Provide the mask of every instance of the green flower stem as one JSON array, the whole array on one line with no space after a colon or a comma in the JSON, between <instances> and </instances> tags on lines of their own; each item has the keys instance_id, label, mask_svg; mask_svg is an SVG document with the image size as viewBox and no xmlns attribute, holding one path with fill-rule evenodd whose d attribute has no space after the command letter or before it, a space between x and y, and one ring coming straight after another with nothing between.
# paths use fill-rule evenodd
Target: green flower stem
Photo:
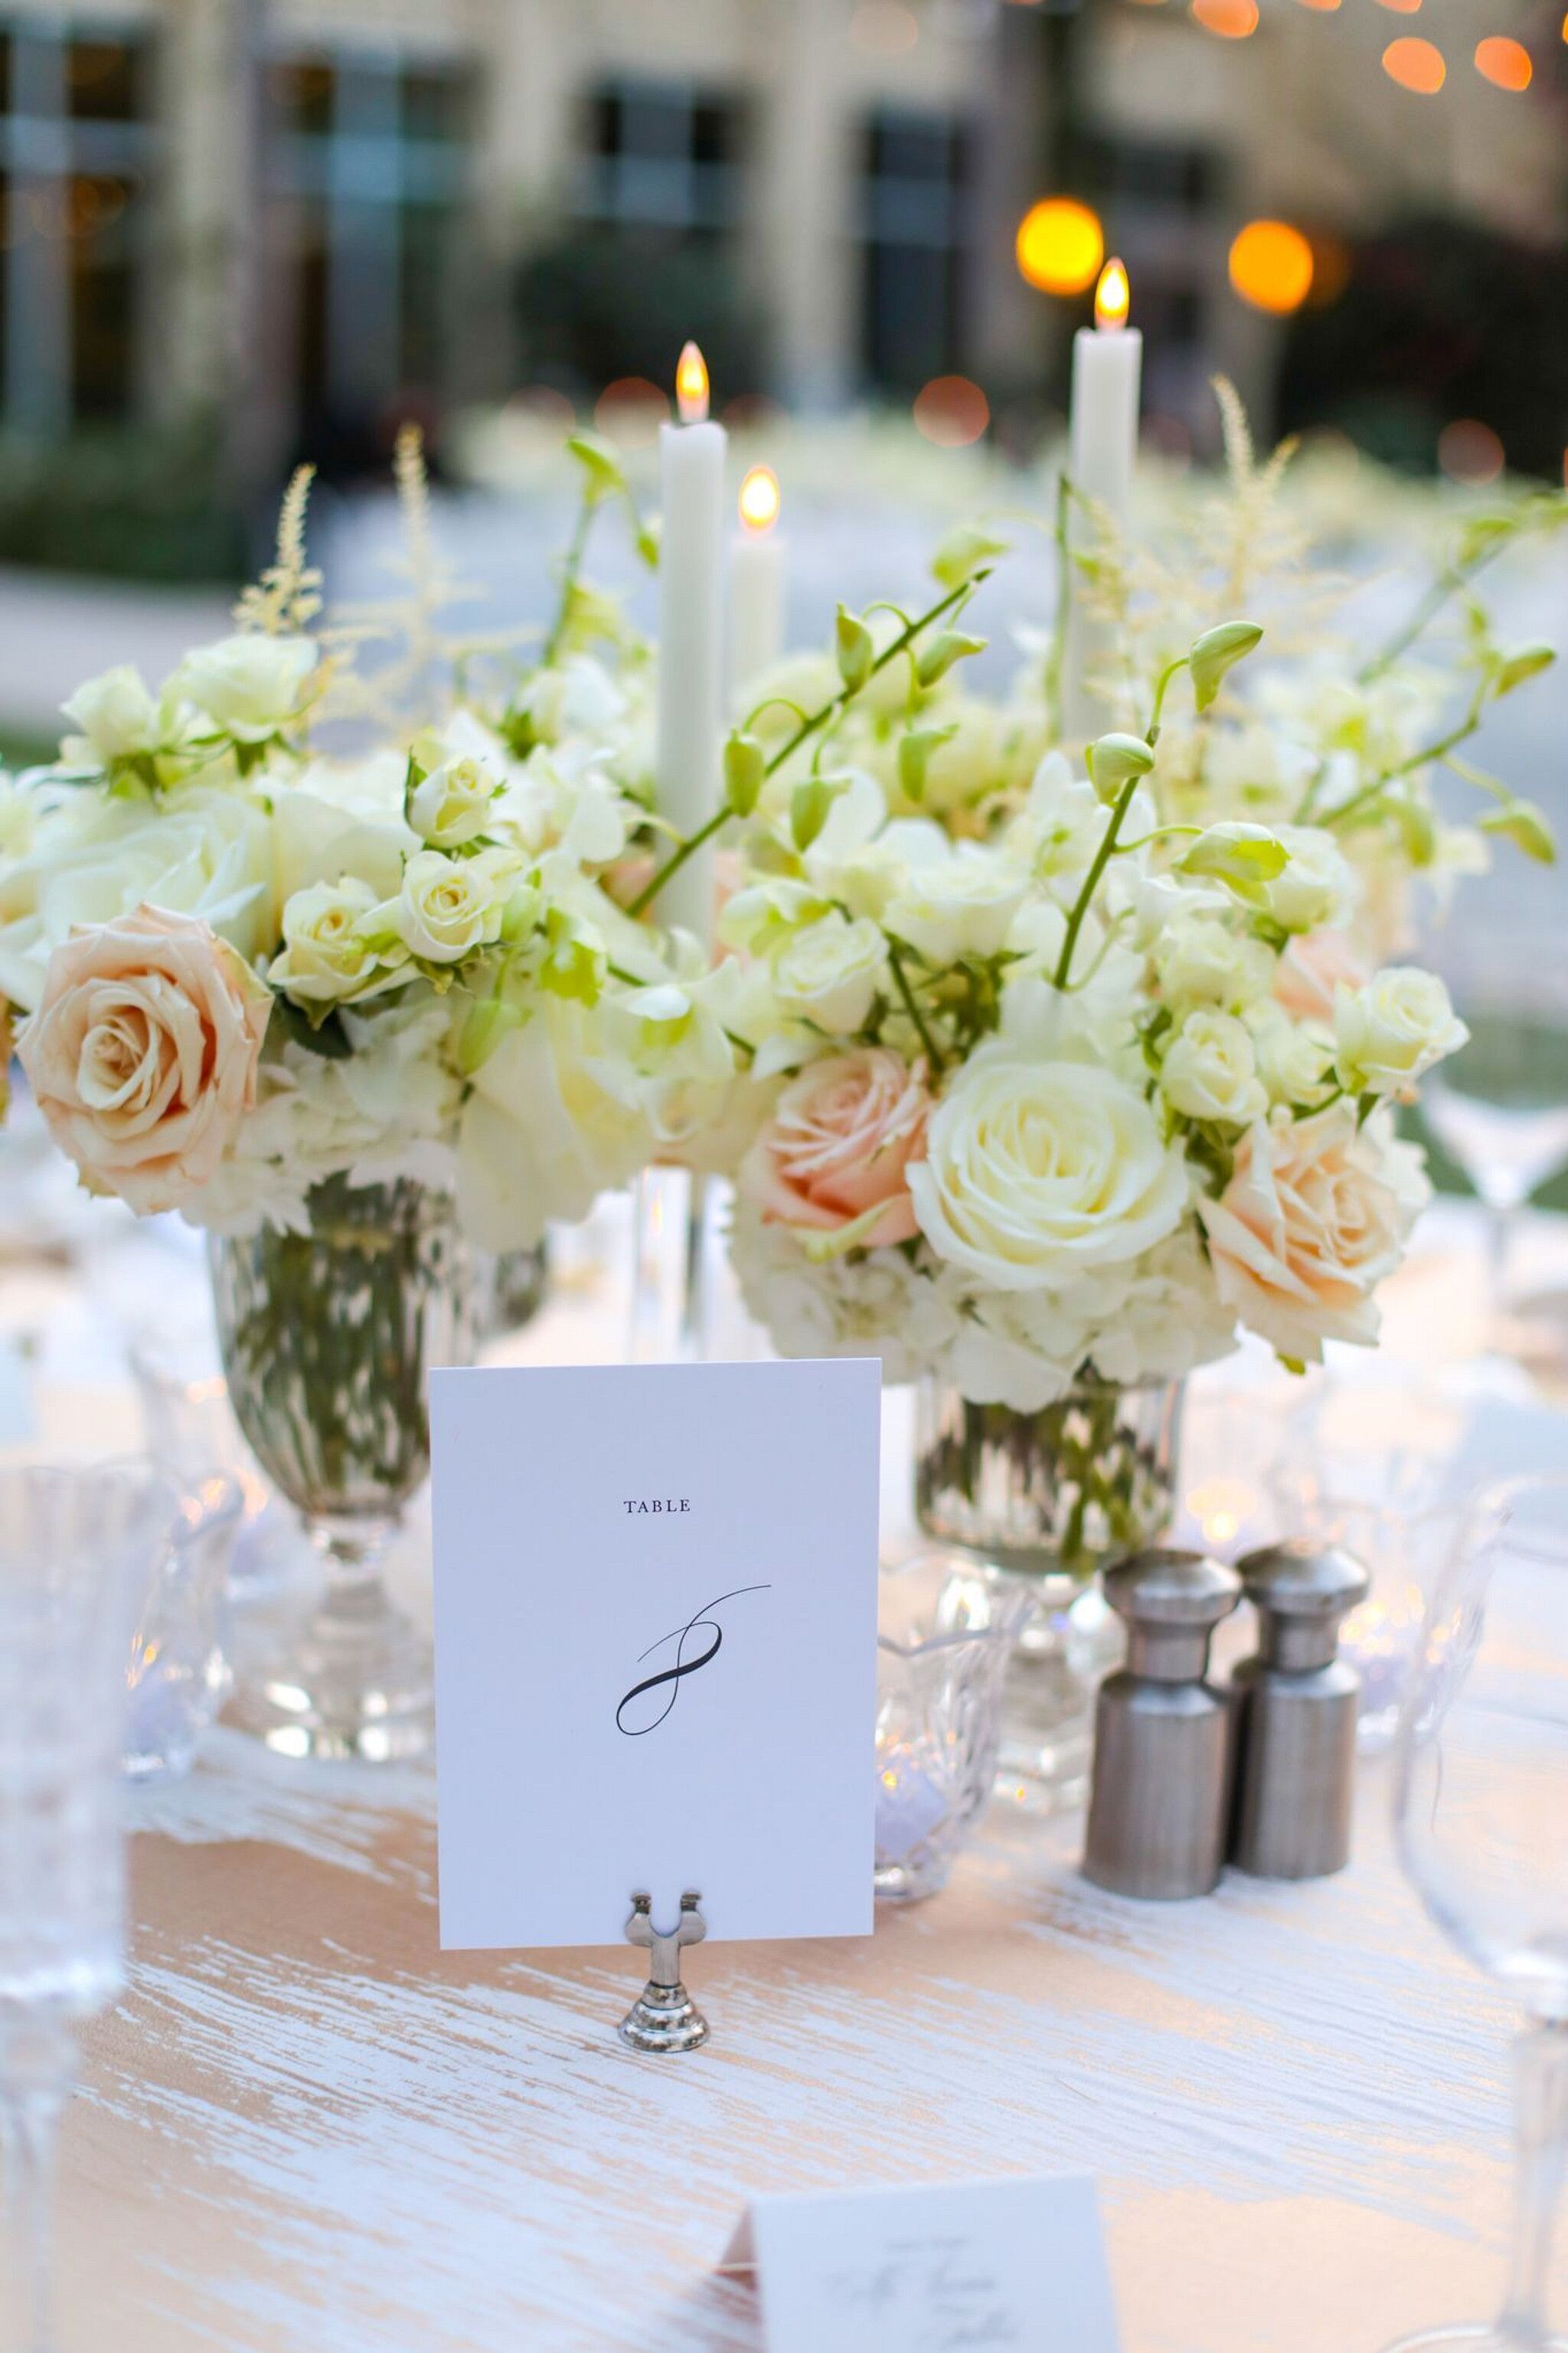
<instances>
[{"instance_id":1,"label":"green flower stem","mask_svg":"<svg viewBox=\"0 0 1568 2353\"><path fill-rule=\"evenodd\" d=\"M982 569L959 585L927 611L910 621L871 662L863 680L854 686L847 684L815 711L803 716L791 734L764 765L763 779L773 776L812 735L826 728L884 668L902 655L927 628L965 602L991 574ZM735 812L722 805L697 832L689 838L630 903L626 911L634 920L643 914L689 858L722 828Z\"/></svg>"},{"instance_id":2,"label":"green flower stem","mask_svg":"<svg viewBox=\"0 0 1568 2353\"><path fill-rule=\"evenodd\" d=\"M1095 892L1115 849L1117 838L1142 779L1136 775L1128 778L1115 805L1111 818L1070 913L1052 985L1059 991L1067 990L1078 939Z\"/></svg>"},{"instance_id":3,"label":"green flower stem","mask_svg":"<svg viewBox=\"0 0 1568 2353\"><path fill-rule=\"evenodd\" d=\"M1357 673L1358 684L1373 684L1421 637L1455 595L1460 593L1512 540L1500 537L1479 553L1468 565L1447 566L1429 586L1408 620Z\"/></svg>"},{"instance_id":4,"label":"green flower stem","mask_svg":"<svg viewBox=\"0 0 1568 2353\"><path fill-rule=\"evenodd\" d=\"M929 1060L932 1078L938 1076L946 1068L946 1059L939 1050L925 1019L919 1008L896 946L889 940L889 960L903 1006L918 1033Z\"/></svg>"},{"instance_id":5,"label":"green flower stem","mask_svg":"<svg viewBox=\"0 0 1568 2353\"><path fill-rule=\"evenodd\" d=\"M564 560L558 607L542 654L542 666L548 669L558 657L570 617L573 598L581 572L593 521L601 501L590 486L582 498Z\"/></svg>"},{"instance_id":6,"label":"green flower stem","mask_svg":"<svg viewBox=\"0 0 1568 2353\"><path fill-rule=\"evenodd\" d=\"M1378 797L1388 784L1429 764L1446 761L1451 751L1478 731L1480 724L1480 704L1476 701L1464 720L1438 741L1415 752L1362 787L1336 807L1323 813L1318 822L1326 828L1334 828Z\"/></svg>"},{"instance_id":7,"label":"green flower stem","mask_svg":"<svg viewBox=\"0 0 1568 2353\"><path fill-rule=\"evenodd\" d=\"M1169 663L1162 672L1156 685L1153 705L1146 733L1146 740L1152 747L1158 740L1163 704L1170 685L1181 670L1188 667L1190 658L1184 654Z\"/></svg>"}]
</instances>

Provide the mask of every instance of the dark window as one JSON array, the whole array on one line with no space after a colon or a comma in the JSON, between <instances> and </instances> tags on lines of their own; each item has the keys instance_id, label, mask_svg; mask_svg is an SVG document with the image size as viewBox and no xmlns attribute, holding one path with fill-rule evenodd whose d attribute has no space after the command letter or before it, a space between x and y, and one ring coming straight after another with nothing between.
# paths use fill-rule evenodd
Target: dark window
<instances>
[{"instance_id":1,"label":"dark window","mask_svg":"<svg viewBox=\"0 0 1568 2353\"><path fill-rule=\"evenodd\" d=\"M140 51L125 41L104 39L77 39L70 42L66 58L69 115L78 121L130 122L139 120L142 111L139 85Z\"/></svg>"},{"instance_id":2,"label":"dark window","mask_svg":"<svg viewBox=\"0 0 1568 2353\"><path fill-rule=\"evenodd\" d=\"M866 375L877 385L906 392L958 364L961 353L960 280L965 229L965 142L963 125L942 114L889 111L874 115L866 125L860 193L863 263L863 359Z\"/></svg>"},{"instance_id":3,"label":"dark window","mask_svg":"<svg viewBox=\"0 0 1568 2353\"><path fill-rule=\"evenodd\" d=\"M676 231L724 231L734 224L740 206L741 111L735 101L679 83L630 81L601 86L587 98L575 208L582 216L623 227L646 227Z\"/></svg>"},{"instance_id":4,"label":"dark window","mask_svg":"<svg viewBox=\"0 0 1568 2353\"><path fill-rule=\"evenodd\" d=\"M384 461L386 431L399 409L426 406L443 388L459 206L464 194L470 83L461 66L407 58L390 49L346 48L279 61L270 79L279 131L272 151L273 196L281 210L292 275L296 393L302 441L339 469Z\"/></svg>"},{"instance_id":5,"label":"dark window","mask_svg":"<svg viewBox=\"0 0 1568 2353\"><path fill-rule=\"evenodd\" d=\"M66 432L75 417L119 419L134 406L136 346L153 138L146 118L149 44L142 37L81 31L41 18L14 19L0 28L0 143L10 156L0 198L0 419L18 430L47 436Z\"/></svg>"}]
</instances>

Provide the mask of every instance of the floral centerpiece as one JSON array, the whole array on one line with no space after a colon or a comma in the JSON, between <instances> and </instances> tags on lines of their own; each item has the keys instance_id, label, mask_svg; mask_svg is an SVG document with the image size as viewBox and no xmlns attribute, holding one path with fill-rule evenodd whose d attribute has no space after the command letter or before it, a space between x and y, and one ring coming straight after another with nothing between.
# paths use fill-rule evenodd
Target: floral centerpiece
<instances>
[{"instance_id":1,"label":"floral centerpiece","mask_svg":"<svg viewBox=\"0 0 1568 2353\"><path fill-rule=\"evenodd\" d=\"M234 634L192 652L156 690L122 667L88 682L71 699L59 761L6 783L0 802L0 995L19 1020L18 1055L43 1116L90 1189L207 1227L226 1366L237 1414L264 1467L320 1532L334 1574L338 1612L272 1674L257 1705L284 1746L404 1754L427 1736L427 1663L374 1581L374 1555L427 1462L423 1370L469 1344L471 1250L515 1251L632 1175L734 1064L734 1049L689 984L702 977L696 947L631 919L619 903L645 867L647 650L579 571L587 523L626 494L608 453L578 441L584 513L552 628L536 655L447 636L441 617L458 592L435 558L418 442L405 435L396 463L408 547L405 592L383 609L327 617L304 546L305 473L284 502L276 562L237 605Z\"/></svg>"},{"instance_id":2,"label":"floral centerpiece","mask_svg":"<svg viewBox=\"0 0 1568 2353\"><path fill-rule=\"evenodd\" d=\"M1083 1570L1157 1527L1168 1504L1175 1382L1251 1331L1299 1369L1331 1341L1373 1342L1378 1294L1428 1193L1419 1150L1396 1134L1395 1109L1466 1036L1439 979L1405 959L1413 889L1483 863L1489 836L1551 858L1542 814L1460 757L1486 710L1546 666L1549 649L1496 644L1469 582L1518 532L1562 516L1558 500L1475 521L1442 586L1385 649L1356 652L1290 611L1324 604L1321 574L1272 596L1281 558L1271 507L1283 461L1258 469L1230 405L1232 484L1218 517L1178 562L1128 554L1095 516L1084 547L1063 551L1063 610L1075 592L1089 603L1106 728L1079 756L1060 725L1064 631L1030 649L1012 691L992 700L963 687L963 607L1007 551L991 533L963 530L937 558L944 600L928 615L840 613L832 661L787 665L728 747L740 873L720 928L738 964L724 1022L747 1049L756 1134L737 1157L732 1260L749 1304L786 1354L879 1354L890 1378L925 1385L919 1498L928 1526L1036 1566ZM1436 813L1431 779L1444 763L1488 797L1479 827L1450 826ZM1464 637L1436 661L1423 637L1450 596L1463 599ZM1282 606L1281 647L1229 600Z\"/></svg>"}]
</instances>

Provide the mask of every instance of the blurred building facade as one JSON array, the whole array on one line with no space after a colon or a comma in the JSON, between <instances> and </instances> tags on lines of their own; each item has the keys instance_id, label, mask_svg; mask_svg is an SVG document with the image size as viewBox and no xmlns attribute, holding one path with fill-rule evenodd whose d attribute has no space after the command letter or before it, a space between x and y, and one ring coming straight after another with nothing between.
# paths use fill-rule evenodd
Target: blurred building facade
<instances>
[{"instance_id":1,"label":"blurred building facade","mask_svg":"<svg viewBox=\"0 0 1568 2353\"><path fill-rule=\"evenodd\" d=\"M1408 208L1458 209L1524 239L1560 235L1563 201L1562 41L1526 95L1501 93L1468 69L1473 0L1426 0L1419 27L1456 59L1444 92L1426 100L1393 87L1378 59L1402 22L1381 5L1268 0L1250 37L1220 39L1168 0L94 0L91 7L0 0L0 421L11 433L47 438L96 420L218 418L246 463L268 471L290 448L374 439L395 412L492 397L541 375L585 388L616 365L663 370L680 305L724 309L734 330L733 389L826 403L873 387L905 394L940 372L963 369L1005 399L1044 384L1078 311L1025 287L1013 265L1013 228L1030 199L1058 185L1089 195L1131 268L1136 311L1150 332L1150 406L1181 426L1217 363L1263 406L1279 326L1229 291L1225 259L1237 227L1259 212L1309 220L1331 240Z\"/></svg>"}]
</instances>

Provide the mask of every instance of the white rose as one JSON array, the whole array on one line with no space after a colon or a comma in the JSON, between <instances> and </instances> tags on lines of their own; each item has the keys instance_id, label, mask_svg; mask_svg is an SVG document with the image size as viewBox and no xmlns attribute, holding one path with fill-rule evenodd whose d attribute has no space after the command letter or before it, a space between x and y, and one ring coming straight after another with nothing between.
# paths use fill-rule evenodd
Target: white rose
<instances>
[{"instance_id":1,"label":"white rose","mask_svg":"<svg viewBox=\"0 0 1568 2353\"><path fill-rule=\"evenodd\" d=\"M296 716L303 689L319 659L317 646L304 636L275 637L260 633L238 633L186 655L174 683L218 728L241 742L260 743L271 737Z\"/></svg>"},{"instance_id":2,"label":"white rose","mask_svg":"<svg viewBox=\"0 0 1568 2353\"><path fill-rule=\"evenodd\" d=\"M1466 1044L1469 1030L1455 1017L1446 987L1438 976L1414 966L1392 966L1378 974L1360 990L1339 997L1335 1012L1336 1071L1342 1083L1350 1093L1409 1094L1419 1077L1436 1062Z\"/></svg>"},{"instance_id":3,"label":"white rose","mask_svg":"<svg viewBox=\"0 0 1568 2353\"><path fill-rule=\"evenodd\" d=\"M926 1159L910 1166L908 1178L921 1228L940 1255L997 1291L1019 1291L1059 1285L1084 1267L1122 1262L1173 1230L1186 1205L1191 1183L1181 1148L1166 1145L1141 1092L1093 1064L1025 1060L1013 1043L982 1049L956 1076L929 1123Z\"/></svg>"},{"instance_id":4,"label":"white rose","mask_svg":"<svg viewBox=\"0 0 1568 2353\"><path fill-rule=\"evenodd\" d=\"M274 945L270 855L267 818L239 793L188 786L153 802L77 790L50 804L40 792L26 797L37 811L27 853L0 864L0 995L25 1010L37 1004L50 955L76 926L110 923L147 902L169 913L200 915L251 964Z\"/></svg>"},{"instance_id":5,"label":"white rose","mask_svg":"<svg viewBox=\"0 0 1568 2353\"><path fill-rule=\"evenodd\" d=\"M606 1056L603 1025L595 1011L551 997L523 1027L510 1032L473 1073L457 1135L458 1207L465 1231L479 1247L498 1251L535 1246L550 1219L574 1221L584 1216L598 1194L626 1183L657 1149L652 1131L621 1090L605 1087Z\"/></svg>"},{"instance_id":6,"label":"white rose","mask_svg":"<svg viewBox=\"0 0 1568 2353\"><path fill-rule=\"evenodd\" d=\"M986 957L999 953L1027 890L1027 874L992 852L963 845L952 856L912 867L885 912L886 928L937 965L952 965L964 954Z\"/></svg>"},{"instance_id":7,"label":"white rose","mask_svg":"<svg viewBox=\"0 0 1568 2353\"><path fill-rule=\"evenodd\" d=\"M1272 1103L1307 1103L1324 1083L1331 1054L1323 1036L1292 1019L1282 1006L1270 1000L1250 1008L1245 1018L1252 1039L1258 1074Z\"/></svg>"},{"instance_id":8,"label":"white rose","mask_svg":"<svg viewBox=\"0 0 1568 2353\"><path fill-rule=\"evenodd\" d=\"M287 901L309 885L352 874L368 883L379 901L397 896L405 857L418 849L417 839L404 821L403 807L406 765L403 755L390 746L353 760L311 759L303 764L291 780L272 792L273 902L277 926Z\"/></svg>"},{"instance_id":9,"label":"white rose","mask_svg":"<svg viewBox=\"0 0 1568 2353\"><path fill-rule=\"evenodd\" d=\"M522 869L521 860L506 851L487 851L461 860L434 850L418 852L405 862L399 898L375 909L362 919L362 934L376 944L386 929L414 955L437 965L454 965L499 938L510 887Z\"/></svg>"},{"instance_id":10,"label":"white rose","mask_svg":"<svg viewBox=\"0 0 1568 2353\"><path fill-rule=\"evenodd\" d=\"M1237 1013L1269 993L1275 962L1268 948L1255 939L1237 934L1214 915L1186 917L1174 923L1154 947L1154 963L1164 997L1173 1006L1210 1006Z\"/></svg>"},{"instance_id":11,"label":"white rose","mask_svg":"<svg viewBox=\"0 0 1568 2353\"><path fill-rule=\"evenodd\" d=\"M430 848L447 849L462 845L487 830L498 784L479 760L469 755L450 759L426 774L409 799L408 818L414 829Z\"/></svg>"},{"instance_id":12,"label":"white rose","mask_svg":"<svg viewBox=\"0 0 1568 2353\"><path fill-rule=\"evenodd\" d=\"M270 987L301 1005L330 1005L355 998L385 983L388 966L370 948L360 927L376 903L374 891L362 880L347 875L339 883L317 883L295 893L284 907L281 925L285 944L267 973Z\"/></svg>"},{"instance_id":13,"label":"white rose","mask_svg":"<svg viewBox=\"0 0 1568 2353\"><path fill-rule=\"evenodd\" d=\"M1281 825L1273 828L1274 837L1289 852L1285 869L1266 884L1268 913L1286 931L1299 934L1343 922L1355 898L1352 871L1333 837L1321 828Z\"/></svg>"},{"instance_id":14,"label":"white rose","mask_svg":"<svg viewBox=\"0 0 1568 2353\"><path fill-rule=\"evenodd\" d=\"M82 743L94 760L106 766L115 760L151 751L159 742L159 707L133 667L121 664L83 683L61 708L80 730L80 738L68 741Z\"/></svg>"},{"instance_id":15,"label":"white rose","mask_svg":"<svg viewBox=\"0 0 1568 2353\"><path fill-rule=\"evenodd\" d=\"M772 967L774 993L785 1012L836 1036L852 1035L862 1028L887 975L887 946L879 926L866 918L849 921L835 910L795 934L775 955Z\"/></svg>"},{"instance_id":16,"label":"white rose","mask_svg":"<svg viewBox=\"0 0 1568 2353\"><path fill-rule=\"evenodd\" d=\"M1194 1119L1246 1125L1267 1107L1267 1094L1258 1079L1252 1039L1244 1024L1233 1015L1201 1008L1191 1013L1165 1054L1158 1084L1170 1109Z\"/></svg>"}]
</instances>

